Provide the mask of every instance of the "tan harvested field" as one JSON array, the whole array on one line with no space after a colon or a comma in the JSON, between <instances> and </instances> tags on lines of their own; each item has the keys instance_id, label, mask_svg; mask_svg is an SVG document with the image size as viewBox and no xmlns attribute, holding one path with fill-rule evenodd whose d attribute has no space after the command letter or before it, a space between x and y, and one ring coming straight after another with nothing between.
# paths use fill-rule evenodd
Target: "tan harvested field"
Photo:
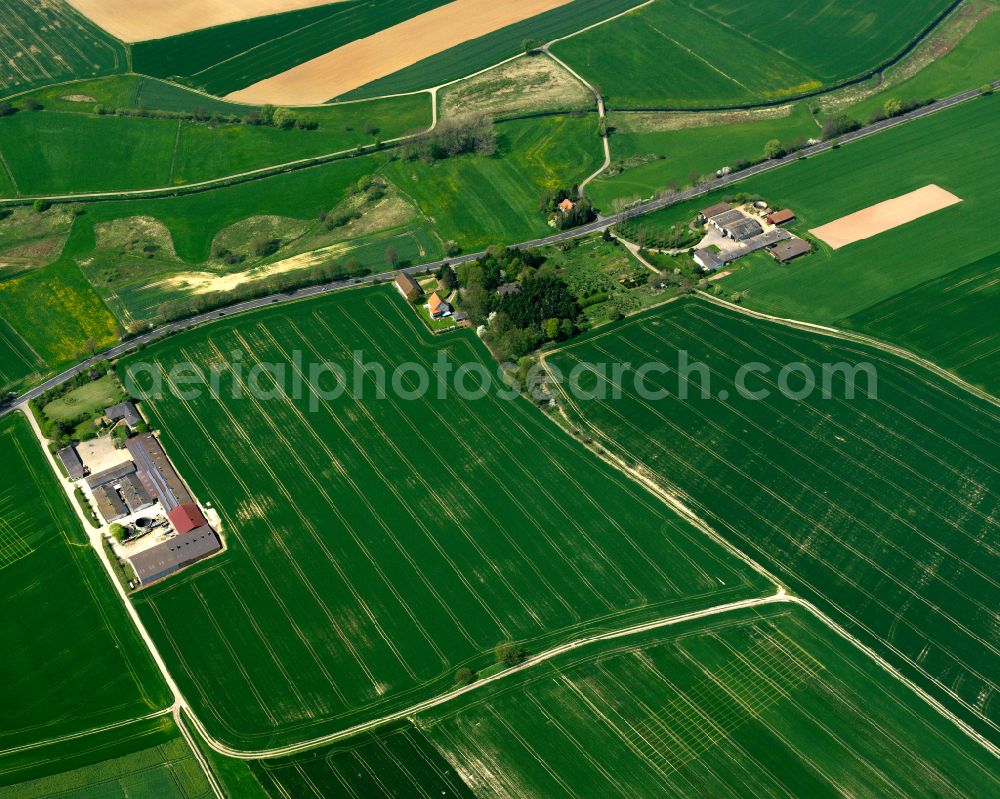
<instances>
[{"instance_id":1,"label":"tan harvested field","mask_svg":"<svg viewBox=\"0 0 1000 799\"><path fill-rule=\"evenodd\" d=\"M289 105L319 104L458 45L571 2L567 0L456 0L375 34L350 43L279 74L227 95L227 99L251 104L274 103Z\"/></svg>"},{"instance_id":2,"label":"tan harvested field","mask_svg":"<svg viewBox=\"0 0 1000 799\"><path fill-rule=\"evenodd\" d=\"M134 42L167 37L199 29L257 17L339 2L344 0L173 0L167 3L160 0L67 0L71 5L98 25L122 41Z\"/></svg>"},{"instance_id":3,"label":"tan harvested field","mask_svg":"<svg viewBox=\"0 0 1000 799\"><path fill-rule=\"evenodd\" d=\"M869 238L960 202L960 198L933 183L907 194L882 202L810 230L811 234L822 240L832 248L837 249L857 241Z\"/></svg>"}]
</instances>

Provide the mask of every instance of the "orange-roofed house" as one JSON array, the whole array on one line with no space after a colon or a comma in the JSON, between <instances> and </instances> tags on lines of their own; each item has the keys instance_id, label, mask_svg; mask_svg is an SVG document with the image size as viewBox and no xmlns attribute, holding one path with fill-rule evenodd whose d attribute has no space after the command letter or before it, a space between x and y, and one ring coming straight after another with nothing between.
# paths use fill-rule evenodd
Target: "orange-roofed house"
<instances>
[{"instance_id":1,"label":"orange-roofed house","mask_svg":"<svg viewBox=\"0 0 1000 799\"><path fill-rule=\"evenodd\" d=\"M795 219L796 217L795 213L790 209L783 209L772 213L766 217L766 223L773 225L782 225Z\"/></svg>"},{"instance_id":2,"label":"orange-roofed house","mask_svg":"<svg viewBox=\"0 0 1000 799\"><path fill-rule=\"evenodd\" d=\"M568 198L564 198L558 205L558 209L564 213L569 213L573 211L575 207L575 203Z\"/></svg>"},{"instance_id":3,"label":"orange-roofed house","mask_svg":"<svg viewBox=\"0 0 1000 799\"><path fill-rule=\"evenodd\" d=\"M451 306L439 296L437 292L433 292L430 296L427 306L432 318L439 319L448 315L452 312Z\"/></svg>"}]
</instances>

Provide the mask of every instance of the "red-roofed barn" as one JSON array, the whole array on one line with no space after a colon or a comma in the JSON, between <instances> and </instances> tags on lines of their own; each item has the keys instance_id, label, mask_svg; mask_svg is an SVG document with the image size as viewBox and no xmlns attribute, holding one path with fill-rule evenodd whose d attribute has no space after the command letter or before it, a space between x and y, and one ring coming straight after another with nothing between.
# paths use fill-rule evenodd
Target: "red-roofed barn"
<instances>
[{"instance_id":1,"label":"red-roofed barn","mask_svg":"<svg viewBox=\"0 0 1000 799\"><path fill-rule=\"evenodd\" d=\"M167 514L169 520L179 534L183 534L207 524L207 522L198 506L193 503L187 503L178 506Z\"/></svg>"}]
</instances>

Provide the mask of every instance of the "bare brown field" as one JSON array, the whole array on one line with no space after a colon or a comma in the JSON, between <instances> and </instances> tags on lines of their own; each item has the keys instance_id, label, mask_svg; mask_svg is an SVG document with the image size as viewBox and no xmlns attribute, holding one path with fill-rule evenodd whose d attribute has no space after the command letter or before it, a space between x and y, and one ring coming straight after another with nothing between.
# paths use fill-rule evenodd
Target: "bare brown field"
<instances>
[{"instance_id":1,"label":"bare brown field","mask_svg":"<svg viewBox=\"0 0 1000 799\"><path fill-rule=\"evenodd\" d=\"M866 208L810 230L812 234L834 249L874 236L960 202L960 198L936 185L931 184L922 188Z\"/></svg>"},{"instance_id":2,"label":"bare brown field","mask_svg":"<svg viewBox=\"0 0 1000 799\"><path fill-rule=\"evenodd\" d=\"M291 105L319 104L463 43L569 3L572 0L507 0L501 3L494 0L457 0L370 36L350 43L279 74L227 95L227 99L253 104L276 103Z\"/></svg>"},{"instance_id":3,"label":"bare brown field","mask_svg":"<svg viewBox=\"0 0 1000 799\"><path fill-rule=\"evenodd\" d=\"M257 17L334 3L343 0L177 0L167 3L156 0L68 0L69 4L105 30L124 42L135 42L167 37L209 27Z\"/></svg>"}]
</instances>

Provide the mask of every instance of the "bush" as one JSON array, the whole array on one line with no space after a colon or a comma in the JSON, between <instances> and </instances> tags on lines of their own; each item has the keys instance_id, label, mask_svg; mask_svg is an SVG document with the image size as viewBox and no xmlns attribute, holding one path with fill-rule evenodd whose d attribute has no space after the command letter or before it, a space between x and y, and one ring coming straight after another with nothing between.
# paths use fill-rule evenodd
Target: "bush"
<instances>
[{"instance_id":1,"label":"bush","mask_svg":"<svg viewBox=\"0 0 1000 799\"><path fill-rule=\"evenodd\" d=\"M772 139L765 144L764 153L765 158L770 159L775 159L780 158L785 155L785 151L781 143L778 139Z\"/></svg>"},{"instance_id":2,"label":"bush","mask_svg":"<svg viewBox=\"0 0 1000 799\"><path fill-rule=\"evenodd\" d=\"M16 113L16 109L8 102L4 101L5 102L0 102L0 117L9 116Z\"/></svg>"},{"instance_id":3,"label":"bush","mask_svg":"<svg viewBox=\"0 0 1000 799\"><path fill-rule=\"evenodd\" d=\"M252 250L257 257L266 257L277 252L281 245L281 240L276 238L271 238L263 235L259 235L253 239L252 246Z\"/></svg>"},{"instance_id":4,"label":"bush","mask_svg":"<svg viewBox=\"0 0 1000 799\"><path fill-rule=\"evenodd\" d=\"M845 115L838 115L828 118L823 122L821 134L823 139L832 139L856 130L861 127L859 122Z\"/></svg>"},{"instance_id":5,"label":"bush","mask_svg":"<svg viewBox=\"0 0 1000 799\"><path fill-rule=\"evenodd\" d=\"M473 682L476 678L475 674L469 667L462 667L457 670L455 678L455 682L457 686L466 686Z\"/></svg>"},{"instance_id":6,"label":"bush","mask_svg":"<svg viewBox=\"0 0 1000 799\"><path fill-rule=\"evenodd\" d=\"M36 199L33 204L33 209L38 213L43 213L51 208L52 203L50 201L43 199Z\"/></svg>"},{"instance_id":7,"label":"bush","mask_svg":"<svg viewBox=\"0 0 1000 799\"><path fill-rule=\"evenodd\" d=\"M27 97L24 101L24 108L28 111L34 112L42 110L45 107L33 97Z\"/></svg>"},{"instance_id":8,"label":"bush","mask_svg":"<svg viewBox=\"0 0 1000 799\"><path fill-rule=\"evenodd\" d=\"M119 544L125 539L125 529L123 525L119 523L112 523L109 528L109 532Z\"/></svg>"},{"instance_id":9,"label":"bush","mask_svg":"<svg viewBox=\"0 0 1000 799\"><path fill-rule=\"evenodd\" d=\"M992 83L986 83L981 86L979 91L982 96L988 96L994 94L994 89Z\"/></svg>"},{"instance_id":10,"label":"bush","mask_svg":"<svg viewBox=\"0 0 1000 799\"><path fill-rule=\"evenodd\" d=\"M526 650L521 646L512 642L507 641L496 644L495 651L496 663L503 666L508 667L514 666L522 662L527 654Z\"/></svg>"}]
</instances>

